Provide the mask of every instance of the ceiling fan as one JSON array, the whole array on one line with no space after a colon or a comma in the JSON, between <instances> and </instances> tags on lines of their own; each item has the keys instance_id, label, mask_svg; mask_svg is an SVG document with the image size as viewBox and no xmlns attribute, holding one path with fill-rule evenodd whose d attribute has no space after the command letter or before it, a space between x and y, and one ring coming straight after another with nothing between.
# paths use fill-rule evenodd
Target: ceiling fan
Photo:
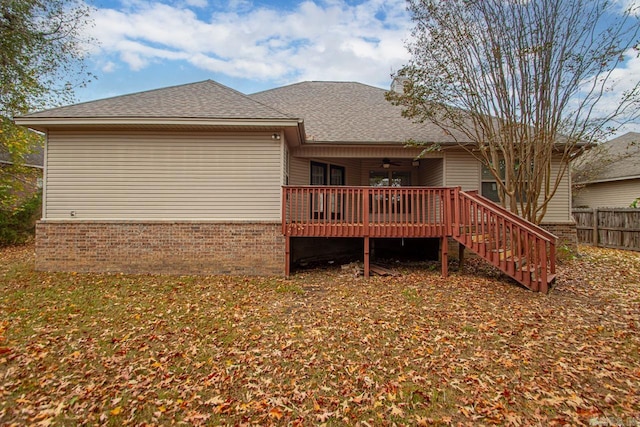
<instances>
[{"instance_id":1,"label":"ceiling fan","mask_svg":"<svg viewBox=\"0 0 640 427\"><path fill-rule=\"evenodd\" d=\"M382 160L381 167L388 169L391 165L396 166L400 166L400 163L390 161L392 160L388 158L383 158Z\"/></svg>"}]
</instances>

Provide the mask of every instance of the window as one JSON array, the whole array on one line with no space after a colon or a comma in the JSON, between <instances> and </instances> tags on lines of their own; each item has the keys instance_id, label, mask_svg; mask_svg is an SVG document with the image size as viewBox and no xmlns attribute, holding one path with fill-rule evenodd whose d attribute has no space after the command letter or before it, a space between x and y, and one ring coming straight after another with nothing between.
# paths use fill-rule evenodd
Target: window
<instances>
[{"instance_id":1,"label":"window","mask_svg":"<svg viewBox=\"0 0 640 427\"><path fill-rule=\"evenodd\" d=\"M487 198L497 203L500 203L498 185L494 177L489 170L489 168L483 164L482 167L482 195ZM527 200L527 194L524 188L520 192L516 191L516 199L519 203ZM500 160L500 174L502 182L505 183L505 176L506 164L504 160ZM516 173L521 166L520 162L516 162L515 169ZM533 172L533 163L530 167Z\"/></svg>"},{"instance_id":2,"label":"window","mask_svg":"<svg viewBox=\"0 0 640 427\"><path fill-rule=\"evenodd\" d=\"M342 212L344 203L342 197L331 193L322 191L314 193L311 202L311 210L314 219L324 219L329 218L338 219L342 217ZM310 180L311 185L326 186L324 185L338 186L345 185L345 168L341 166L332 165L325 163L311 161Z\"/></svg>"},{"instance_id":3,"label":"window","mask_svg":"<svg viewBox=\"0 0 640 427\"><path fill-rule=\"evenodd\" d=\"M498 203L500 202L498 184L495 178L489 169L486 165L482 164L481 179L481 195L493 201ZM500 170L500 176L503 183L505 179L505 164L504 160L500 160L499 166Z\"/></svg>"},{"instance_id":4,"label":"window","mask_svg":"<svg viewBox=\"0 0 640 427\"><path fill-rule=\"evenodd\" d=\"M311 162L311 174L310 185L327 185L327 165L323 163Z\"/></svg>"},{"instance_id":5,"label":"window","mask_svg":"<svg viewBox=\"0 0 640 427\"><path fill-rule=\"evenodd\" d=\"M409 186L411 185L411 172L401 171L370 171L369 176L369 186L379 187L390 186L394 187Z\"/></svg>"},{"instance_id":6,"label":"window","mask_svg":"<svg viewBox=\"0 0 640 427\"><path fill-rule=\"evenodd\" d=\"M411 199L406 196L398 195L386 196L380 195L370 196L369 208L370 212L407 213L411 213ZM387 171L371 170L369 173L369 185L372 187L402 187L411 185L411 172L405 171Z\"/></svg>"},{"instance_id":7,"label":"window","mask_svg":"<svg viewBox=\"0 0 640 427\"><path fill-rule=\"evenodd\" d=\"M345 185L345 168L340 166L332 165L331 164L329 168L330 170L330 185Z\"/></svg>"},{"instance_id":8,"label":"window","mask_svg":"<svg viewBox=\"0 0 640 427\"><path fill-rule=\"evenodd\" d=\"M345 185L345 169L343 166L331 165L324 163L311 161L311 170L310 185Z\"/></svg>"}]
</instances>

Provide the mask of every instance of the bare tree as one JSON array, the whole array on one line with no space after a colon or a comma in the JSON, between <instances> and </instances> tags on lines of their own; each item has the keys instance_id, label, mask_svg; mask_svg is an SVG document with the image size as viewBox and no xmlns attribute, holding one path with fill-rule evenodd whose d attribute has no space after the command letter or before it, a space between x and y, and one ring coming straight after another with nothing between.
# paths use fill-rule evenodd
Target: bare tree
<instances>
[{"instance_id":1,"label":"bare tree","mask_svg":"<svg viewBox=\"0 0 640 427\"><path fill-rule=\"evenodd\" d=\"M404 114L413 120L433 122L455 137L457 141L487 167L497 182L501 203L533 223L540 223L569 166L570 161L583 145L596 141L617 126L639 117L640 82L620 81L615 75L628 57L638 54L639 19L640 7L602 0L409 0L409 6L415 25L408 47L413 59L396 74L404 79L404 93L389 92L388 100L404 107ZM608 110L603 102L611 103L612 87L618 84L628 85Z\"/></svg>"},{"instance_id":2,"label":"bare tree","mask_svg":"<svg viewBox=\"0 0 640 427\"><path fill-rule=\"evenodd\" d=\"M73 90L87 84L93 77L86 69L84 61L87 45L94 42L84 31L91 23L91 9L81 0L1 0L0 5L0 152L8 155L11 166L3 166L0 171L0 209L15 206L20 183L20 178L25 171L22 165L25 156L31 150L42 144L44 139L41 135L14 124L13 117L34 110L75 101Z\"/></svg>"}]
</instances>

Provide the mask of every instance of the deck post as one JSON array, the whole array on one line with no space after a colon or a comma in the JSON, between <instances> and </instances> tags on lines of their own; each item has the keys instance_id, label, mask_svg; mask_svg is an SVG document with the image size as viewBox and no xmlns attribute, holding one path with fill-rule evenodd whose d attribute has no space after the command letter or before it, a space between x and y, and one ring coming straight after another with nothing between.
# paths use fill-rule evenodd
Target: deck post
<instances>
[{"instance_id":1,"label":"deck post","mask_svg":"<svg viewBox=\"0 0 640 427\"><path fill-rule=\"evenodd\" d=\"M285 238L285 277L288 278L290 277L290 267L291 261L290 250L291 238L288 234Z\"/></svg>"},{"instance_id":2,"label":"deck post","mask_svg":"<svg viewBox=\"0 0 640 427\"><path fill-rule=\"evenodd\" d=\"M465 256L465 246L461 243L459 241L458 245L459 253L458 252L459 267L459 271L462 271L464 266Z\"/></svg>"},{"instance_id":3,"label":"deck post","mask_svg":"<svg viewBox=\"0 0 640 427\"><path fill-rule=\"evenodd\" d=\"M440 250L441 270L441 274L443 278L448 277L448 240L447 236L445 236L440 238Z\"/></svg>"},{"instance_id":4,"label":"deck post","mask_svg":"<svg viewBox=\"0 0 640 427\"><path fill-rule=\"evenodd\" d=\"M460 222L461 224L460 215L461 208L460 205L460 195L461 187L457 186L459 187L454 188L454 205L453 210L454 208L453 217L453 236L460 236Z\"/></svg>"},{"instance_id":5,"label":"deck post","mask_svg":"<svg viewBox=\"0 0 640 427\"><path fill-rule=\"evenodd\" d=\"M369 192L369 188L364 188L362 193L363 201L363 211L362 215L363 227L363 233L365 236L369 236L369 232L370 214L369 216L370 209Z\"/></svg>"},{"instance_id":6,"label":"deck post","mask_svg":"<svg viewBox=\"0 0 640 427\"><path fill-rule=\"evenodd\" d=\"M370 276L370 246L369 248L370 243L370 239L367 235L367 237L364 237L364 276L367 280Z\"/></svg>"}]
</instances>

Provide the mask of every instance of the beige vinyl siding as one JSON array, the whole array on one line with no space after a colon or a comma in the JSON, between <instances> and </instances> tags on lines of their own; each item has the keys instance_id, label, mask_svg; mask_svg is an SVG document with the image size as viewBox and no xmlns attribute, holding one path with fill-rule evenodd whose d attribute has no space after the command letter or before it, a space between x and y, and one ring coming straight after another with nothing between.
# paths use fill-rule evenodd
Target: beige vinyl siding
<instances>
[{"instance_id":1,"label":"beige vinyl siding","mask_svg":"<svg viewBox=\"0 0 640 427\"><path fill-rule=\"evenodd\" d=\"M418 185L430 187L442 187L444 178L443 174L444 170L444 161L441 159L421 159L418 173L419 179Z\"/></svg>"},{"instance_id":2,"label":"beige vinyl siding","mask_svg":"<svg viewBox=\"0 0 640 427\"><path fill-rule=\"evenodd\" d=\"M480 190L481 186L481 163L470 154L464 151L456 151L452 150L445 153L445 181L444 185L450 187L461 186L463 190ZM546 223L564 223L571 222L570 203L571 194L570 187L570 180L568 174L565 174L554 197L549 204L543 222ZM556 175L560 169L561 162L559 158L553 160L552 167L552 174Z\"/></svg>"},{"instance_id":3,"label":"beige vinyl siding","mask_svg":"<svg viewBox=\"0 0 640 427\"><path fill-rule=\"evenodd\" d=\"M574 190L574 207L588 207L592 208L603 207L628 207L636 198L640 197L640 179L629 179L627 180L614 181L591 184L579 189Z\"/></svg>"},{"instance_id":4,"label":"beige vinyl siding","mask_svg":"<svg viewBox=\"0 0 640 427\"><path fill-rule=\"evenodd\" d=\"M569 171L567 170L562 178L561 182L553 198L548 204L547 211L543 219L542 223L563 223L572 222L571 211L571 189ZM556 177L561 168L562 163L560 158L555 158L552 162L552 176Z\"/></svg>"},{"instance_id":5,"label":"beige vinyl siding","mask_svg":"<svg viewBox=\"0 0 640 427\"><path fill-rule=\"evenodd\" d=\"M290 160L290 156L288 147L286 143L281 143L282 149L282 180L281 185L287 185L289 182Z\"/></svg>"},{"instance_id":6,"label":"beige vinyl siding","mask_svg":"<svg viewBox=\"0 0 640 427\"><path fill-rule=\"evenodd\" d=\"M337 159L329 163L345 167L346 181L346 185L350 186L354 186L365 185L360 182L361 168L361 161L358 159L345 159L337 160Z\"/></svg>"},{"instance_id":7,"label":"beige vinyl siding","mask_svg":"<svg viewBox=\"0 0 640 427\"><path fill-rule=\"evenodd\" d=\"M196 219L219 220L280 220L280 188L282 181L282 141L272 140L271 133L226 134L203 132L180 133L174 132L68 132L56 131L48 134L47 157L47 186L45 219L70 219L72 210L76 219Z\"/></svg>"},{"instance_id":8,"label":"beige vinyl siding","mask_svg":"<svg viewBox=\"0 0 640 427\"><path fill-rule=\"evenodd\" d=\"M292 156L290 158L290 169L289 173L290 181L290 185L309 185L310 181L309 174L310 176L310 163L309 159L300 158Z\"/></svg>"},{"instance_id":9,"label":"beige vinyl siding","mask_svg":"<svg viewBox=\"0 0 640 427\"><path fill-rule=\"evenodd\" d=\"M444 175L445 177L444 186L453 187L460 186L464 190L480 190L480 163L472 155L465 151L460 150L456 151L452 150L448 150L445 154Z\"/></svg>"},{"instance_id":10,"label":"beige vinyl siding","mask_svg":"<svg viewBox=\"0 0 640 427\"><path fill-rule=\"evenodd\" d=\"M412 159L421 153L422 149L419 148L407 147L400 145L394 147L386 146L365 145L359 146L314 146L311 144L292 149L292 154L301 158L338 158L342 159L353 158L363 158L376 159L380 160L385 157L394 159L399 158ZM441 152L426 153L426 157L443 157Z\"/></svg>"},{"instance_id":11,"label":"beige vinyl siding","mask_svg":"<svg viewBox=\"0 0 640 427\"><path fill-rule=\"evenodd\" d=\"M346 185L351 186L356 186L360 185L360 159L333 159L315 158L311 159L295 157L291 157L290 181L290 185L310 185L310 163L311 161L345 167Z\"/></svg>"}]
</instances>

